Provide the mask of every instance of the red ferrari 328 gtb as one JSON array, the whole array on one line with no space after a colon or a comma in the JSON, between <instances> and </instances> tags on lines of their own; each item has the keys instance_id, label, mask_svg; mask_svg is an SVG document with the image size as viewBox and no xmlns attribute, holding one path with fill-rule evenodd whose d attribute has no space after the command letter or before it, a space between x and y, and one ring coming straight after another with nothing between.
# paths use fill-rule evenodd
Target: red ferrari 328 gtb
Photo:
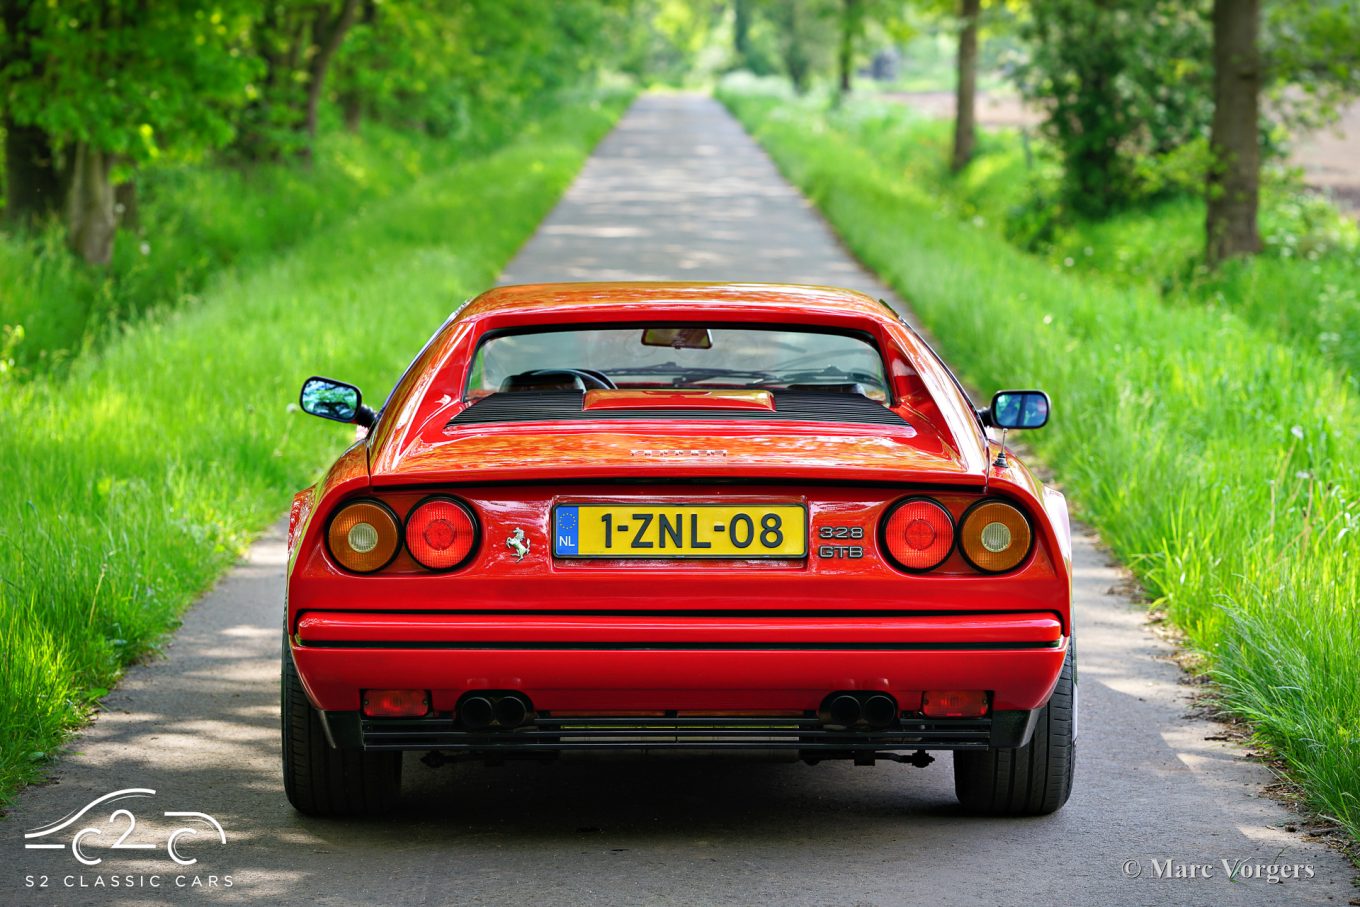
<instances>
[{"instance_id":1,"label":"red ferrari 328 gtb","mask_svg":"<svg viewBox=\"0 0 1360 907\"><path fill-rule=\"evenodd\" d=\"M931 750L953 750L958 798L970 810L1001 815L1041 815L1060 808L1071 790L1077 701L1068 516L1063 496L1040 483L1004 446L1004 430L1043 426L1050 401L1039 391L1005 391L977 410L947 367L885 303L845 290L780 284L543 284L493 289L462 307L439 329L375 413L350 384L312 377L301 390L304 411L368 429L317 484L296 496L291 514L282 687L283 767L287 797L304 814L377 813L398 799L403 751L438 752L436 759L550 758L566 752L758 751L790 759L931 762Z\"/></svg>"}]
</instances>

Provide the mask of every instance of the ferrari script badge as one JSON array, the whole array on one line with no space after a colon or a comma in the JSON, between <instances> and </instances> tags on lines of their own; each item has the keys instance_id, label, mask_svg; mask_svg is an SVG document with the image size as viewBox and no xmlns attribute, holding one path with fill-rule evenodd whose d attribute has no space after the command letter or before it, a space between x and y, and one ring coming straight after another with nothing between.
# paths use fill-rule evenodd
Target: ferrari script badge
<instances>
[{"instance_id":1,"label":"ferrari script badge","mask_svg":"<svg viewBox=\"0 0 1360 907\"><path fill-rule=\"evenodd\" d=\"M525 531L517 527L513 532L506 540L506 547L514 552L516 561L521 561L530 550L530 543L526 540Z\"/></svg>"}]
</instances>

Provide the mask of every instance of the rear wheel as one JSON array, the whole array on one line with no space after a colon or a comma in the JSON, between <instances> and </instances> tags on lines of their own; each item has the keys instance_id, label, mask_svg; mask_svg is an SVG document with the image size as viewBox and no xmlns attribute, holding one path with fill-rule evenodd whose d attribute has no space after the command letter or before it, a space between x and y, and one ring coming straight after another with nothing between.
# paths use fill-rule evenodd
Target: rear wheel
<instances>
[{"instance_id":1,"label":"rear wheel","mask_svg":"<svg viewBox=\"0 0 1360 907\"><path fill-rule=\"evenodd\" d=\"M389 810L399 798L402 754L398 752L366 752L361 750L332 748L329 744L319 714L306 697L286 640L282 655L281 684L281 705L284 789L289 802L300 812L316 816L342 816L375 815Z\"/></svg>"},{"instance_id":2,"label":"rear wheel","mask_svg":"<svg viewBox=\"0 0 1360 907\"><path fill-rule=\"evenodd\" d=\"M956 796L967 810L981 814L1000 816L1033 816L1053 813L1064 805L1071 792L1074 766L1075 692L1075 649L1070 648L1056 688L1048 703L1041 709L1032 738L1027 745L1013 749L994 748L986 751L956 751L954 755Z\"/></svg>"}]
</instances>

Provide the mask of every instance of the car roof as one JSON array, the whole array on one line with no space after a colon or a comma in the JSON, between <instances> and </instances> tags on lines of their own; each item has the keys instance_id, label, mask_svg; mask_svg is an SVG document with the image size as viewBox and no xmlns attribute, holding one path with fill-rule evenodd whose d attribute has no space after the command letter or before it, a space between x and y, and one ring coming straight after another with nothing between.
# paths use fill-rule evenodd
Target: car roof
<instances>
[{"instance_id":1,"label":"car roof","mask_svg":"<svg viewBox=\"0 0 1360 907\"><path fill-rule=\"evenodd\" d=\"M655 317L659 310L678 308L700 317L722 313L725 319L744 314L756 319L799 316L791 320L826 321L869 320L882 323L899 321L894 311L884 302L852 290L820 286L747 282L737 283L695 282L595 282L587 283L550 283L502 286L484 292L455 313L455 321L510 318L522 324L541 316L545 320L589 320L607 315L610 321L635 311L641 317Z\"/></svg>"},{"instance_id":2,"label":"car roof","mask_svg":"<svg viewBox=\"0 0 1360 907\"><path fill-rule=\"evenodd\" d=\"M444 410L462 397L463 377L446 371L466 367L478 342L494 332L638 322L700 322L804 327L809 329L870 334L891 355L905 357L898 365L889 364L895 378L913 383L905 398L918 414L933 419L945 444L960 450L969 471L980 476L986 462L980 427L971 403L924 341L884 302L852 290L818 286L745 282L595 282L591 283L548 283L497 287L479 295L454 312L417 357L390 395L381 420L369 440L372 468L379 473L396 473L408 447L422 448L421 431L433 424L441 431L449 420Z\"/></svg>"}]
</instances>

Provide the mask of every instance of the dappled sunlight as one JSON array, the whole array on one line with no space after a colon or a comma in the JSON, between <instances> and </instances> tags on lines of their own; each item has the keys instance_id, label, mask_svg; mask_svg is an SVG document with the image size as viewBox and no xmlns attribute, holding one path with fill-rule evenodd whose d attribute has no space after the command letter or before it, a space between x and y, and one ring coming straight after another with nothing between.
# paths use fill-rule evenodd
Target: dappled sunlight
<instances>
[{"instance_id":1,"label":"dappled sunlight","mask_svg":"<svg viewBox=\"0 0 1360 907\"><path fill-rule=\"evenodd\" d=\"M1080 730L1076 788L1062 813L1032 821L965 817L956 802L950 756L941 752L929 767L631 759L431 767L407 753L402 801L390 817L359 821L309 819L292 811L283 795L278 717L280 627L286 554L277 524L189 613L162 657L135 666L102 702L99 716L56 767L56 783L26 791L6 823L14 830L33 828L116 788L142 786L158 791L145 831L163 836L170 828L158 810L199 810L221 821L227 845L194 844L202 873L231 873L236 884L220 898L277 903L468 903L535 898L554 902L888 903L960 893L977 902L1010 903L1020 890L1040 900L1109 904L1170 901L1171 889L1132 885L1119 874L1123 859L1173 856L1190 860L1304 858L1318 865L1318 885L1287 890L1296 899L1340 903L1350 894L1345 863L1279 829L1288 813L1258 794L1271 777L1203 718L1185 718L1192 704L1167 647L1152 635L1120 569L1099 549L1088 529L1075 526L1075 624L1080 663ZM847 285L892 300L884 288L854 263L803 199L777 176L768 158L708 99L679 95L645 98L599 149L580 178L504 274L504 282L611 278L789 280ZM790 458L839 463L851 450L863 463L902 457L870 440L813 432L784 441ZM1225 904L1279 902L1278 889L1253 880L1173 892ZM342 289L367 305L399 306L409 300L373 267ZM69 872L70 853L31 851L22 853L23 872ZM446 253L432 249L390 257L404 274L418 260L439 271ZM119 871L165 871L165 860L118 858ZM482 448L532 456L532 448L488 436ZM339 355L345 340L337 327L313 356ZM101 903L143 903L144 892L102 894ZM574 456L596 456L584 442Z\"/></svg>"},{"instance_id":2,"label":"dappled sunlight","mask_svg":"<svg viewBox=\"0 0 1360 907\"><path fill-rule=\"evenodd\" d=\"M796 190L774 175L770 159L729 119L714 124L705 111L710 99L684 94L644 97L636 103L627 120L601 143L567 195L503 275L502 283L546 282L567 279L651 280L668 279L743 280L827 284L874 292L874 284L856 264L841 252L837 241ZM691 142L676 143L671 136L701 124L714 132L699 154Z\"/></svg>"},{"instance_id":3,"label":"dappled sunlight","mask_svg":"<svg viewBox=\"0 0 1360 907\"><path fill-rule=\"evenodd\" d=\"M230 637L249 638L261 638L265 637L274 638L277 632L277 628L271 628L244 626L238 626L222 630L221 635ZM284 563L283 558L272 566L276 569Z\"/></svg>"}]
</instances>

